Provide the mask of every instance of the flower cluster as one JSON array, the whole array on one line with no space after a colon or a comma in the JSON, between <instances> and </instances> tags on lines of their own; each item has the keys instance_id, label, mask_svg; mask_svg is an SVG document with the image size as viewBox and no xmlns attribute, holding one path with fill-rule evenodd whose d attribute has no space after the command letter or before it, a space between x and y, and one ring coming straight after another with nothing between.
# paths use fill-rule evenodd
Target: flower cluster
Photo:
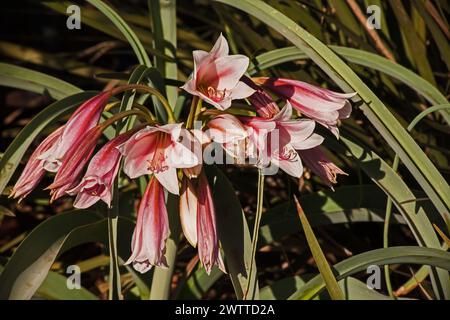
<instances>
[{"instance_id":1,"label":"flower cluster","mask_svg":"<svg viewBox=\"0 0 450 320\"><path fill-rule=\"evenodd\" d=\"M298 179L303 173L302 161L329 186L336 182L336 175L345 173L328 159L320 147L324 139L314 131L317 122L327 128L338 137L338 120L350 117L351 107L348 99L354 95L333 92L300 81L276 78L250 78L244 75L249 65L249 59L242 55L229 55L228 41L221 35L210 52L198 50L193 52L194 68L192 75L182 88L193 96L191 108L186 122L175 122L171 109L164 97L151 88L140 85L127 85L101 93L85 102L74 112L67 122L44 139L32 154L11 193L11 197L23 199L37 186L47 171L55 173L54 181L48 186L53 201L65 195L75 196L74 208L88 208L100 200L111 206L113 184L121 167L126 175L131 179L147 176L149 181L138 208L136 226L132 241L132 255L126 263L132 263L136 270L146 273L152 266L167 267L165 252L166 241L169 235L169 222L165 199L168 192L179 196L180 219L185 237L193 247L197 247L200 260L208 273L215 264L225 271L220 253L215 210L211 188L204 170L204 151L211 145L217 145L236 161L248 161L261 169L273 166ZM157 123L151 111L138 108L119 113L100 123L101 115L111 97L126 90L146 90L158 96L170 116L168 124ZM94 153L104 129L116 122L130 116L140 116L140 126L119 134ZM247 99L253 110L253 114L242 115L231 103L237 99ZM284 106L280 109L274 97L284 101ZM200 127L193 127L200 121ZM202 106L205 101L209 106Z\"/></svg>"}]
</instances>

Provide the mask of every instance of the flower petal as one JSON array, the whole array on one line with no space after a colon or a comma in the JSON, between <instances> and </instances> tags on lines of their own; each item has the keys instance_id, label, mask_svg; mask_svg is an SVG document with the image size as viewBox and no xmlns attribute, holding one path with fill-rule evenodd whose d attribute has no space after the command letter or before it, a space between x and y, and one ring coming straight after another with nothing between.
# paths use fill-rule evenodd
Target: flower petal
<instances>
[{"instance_id":1,"label":"flower petal","mask_svg":"<svg viewBox=\"0 0 450 320\"><path fill-rule=\"evenodd\" d=\"M167 168L169 169L163 171L157 172L154 173L156 177L161 184L165 188L170 192L173 194L178 195L179 193L179 188L177 172L175 168L171 167Z\"/></svg>"},{"instance_id":2,"label":"flower petal","mask_svg":"<svg viewBox=\"0 0 450 320\"><path fill-rule=\"evenodd\" d=\"M197 247L197 196L194 187L193 183L188 178L184 178L182 185L180 199L180 218L183 231L186 238L193 247Z\"/></svg>"}]
</instances>

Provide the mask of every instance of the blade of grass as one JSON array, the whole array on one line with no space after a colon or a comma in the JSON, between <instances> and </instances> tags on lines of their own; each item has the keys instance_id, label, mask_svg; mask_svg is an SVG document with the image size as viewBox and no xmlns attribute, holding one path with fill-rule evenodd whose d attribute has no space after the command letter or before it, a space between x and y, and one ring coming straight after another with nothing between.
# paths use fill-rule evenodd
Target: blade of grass
<instances>
[{"instance_id":1,"label":"blade of grass","mask_svg":"<svg viewBox=\"0 0 450 320\"><path fill-rule=\"evenodd\" d=\"M59 79L40 72L6 63L0 63L0 85L21 89L41 94L47 94L57 100L61 99L74 94L82 92L81 89L71 84Z\"/></svg>"},{"instance_id":2,"label":"blade of grass","mask_svg":"<svg viewBox=\"0 0 450 320\"><path fill-rule=\"evenodd\" d=\"M141 42L137 36L134 32L120 16L119 14L106 4L100 0L85 0L89 3L95 7L105 15L116 27L124 36L127 40L131 46L140 64L142 64L148 67L151 67L151 63L149 58Z\"/></svg>"},{"instance_id":3,"label":"blade of grass","mask_svg":"<svg viewBox=\"0 0 450 320\"><path fill-rule=\"evenodd\" d=\"M450 253L437 249L421 247L417 247L399 246L372 250L353 256L334 265L334 269L337 273L337 281L365 270L369 265L406 264L429 265L443 269L450 270ZM289 297L289 299L310 299L318 294L325 289L325 282L320 274L311 279L294 294Z\"/></svg>"},{"instance_id":4,"label":"blade of grass","mask_svg":"<svg viewBox=\"0 0 450 320\"><path fill-rule=\"evenodd\" d=\"M252 239L252 249L251 254L247 263L250 266L249 277L255 283L251 284L249 280L247 286L243 299L246 300L248 299L253 300L255 299L255 289L257 286L257 282L258 278L256 274L253 278L253 263L252 263L255 259L256 252L259 235L260 226L263 208L264 188L264 175L261 168L258 171L257 196L257 208L256 212L253 232ZM253 292L249 292L250 288L253 288Z\"/></svg>"},{"instance_id":5,"label":"blade of grass","mask_svg":"<svg viewBox=\"0 0 450 320\"><path fill-rule=\"evenodd\" d=\"M315 261L320 273L323 278L326 287L330 295L333 300L344 300L344 296L340 287L339 286L331 268L328 263L328 262L310 225L300 205L296 196L294 194L294 199L299 217L310 249L313 257Z\"/></svg>"}]
</instances>

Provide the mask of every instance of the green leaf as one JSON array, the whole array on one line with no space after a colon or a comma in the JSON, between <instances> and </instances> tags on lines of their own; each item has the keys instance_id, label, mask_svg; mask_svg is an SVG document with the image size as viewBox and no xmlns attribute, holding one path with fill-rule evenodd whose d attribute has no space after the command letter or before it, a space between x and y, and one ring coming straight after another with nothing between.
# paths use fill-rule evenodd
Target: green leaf
<instances>
[{"instance_id":1,"label":"green leaf","mask_svg":"<svg viewBox=\"0 0 450 320\"><path fill-rule=\"evenodd\" d=\"M333 300L343 300L344 296L328 263L328 262L310 225L303 210L300 205L296 197L294 196L298 214L305 234L306 239L312 254L320 273L324 280L328 291L330 295Z\"/></svg>"},{"instance_id":2,"label":"green leaf","mask_svg":"<svg viewBox=\"0 0 450 320\"><path fill-rule=\"evenodd\" d=\"M340 280L365 270L368 266L373 265L407 264L428 265L445 269L450 271L450 253L445 251L431 248L417 247L400 246L398 247L393 247L373 250L356 255L338 263L334 267L336 278ZM319 275L309 281L296 292L288 298L291 299L309 299L315 296L325 289L325 283L320 274Z\"/></svg>"},{"instance_id":3,"label":"green leaf","mask_svg":"<svg viewBox=\"0 0 450 320\"><path fill-rule=\"evenodd\" d=\"M116 27L124 36L131 46L140 64L142 64L148 67L151 67L151 63L149 58L141 42L137 36L127 23L110 7L104 3L100 0L85 0L89 3L95 7L105 15Z\"/></svg>"},{"instance_id":4,"label":"green leaf","mask_svg":"<svg viewBox=\"0 0 450 320\"><path fill-rule=\"evenodd\" d=\"M215 266L208 275L199 262L195 271L191 273L191 274L186 281L182 286L179 293L176 297L176 299L186 300L193 299L202 299L204 295L214 284L217 280L221 278L224 274L220 269Z\"/></svg>"},{"instance_id":5,"label":"green leaf","mask_svg":"<svg viewBox=\"0 0 450 320\"><path fill-rule=\"evenodd\" d=\"M45 221L32 231L20 245L9 260L0 276L0 299L30 299L42 283L61 248L72 230L98 221L101 218L96 214L89 211L73 211L66 213L57 215Z\"/></svg>"},{"instance_id":6,"label":"green leaf","mask_svg":"<svg viewBox=\"0 0 450 320\"><path fill-rule=\"evenodd\" d=\"M381 223L384 221L385 205L387 196L379 187L372 185L357 186L345 186L337 188L333 192L332 190L320 191L316 193L302 196L300 200L308 220L313 227L347 223ZM261 224L259 244L260 247L271 243L275 241L279 241L285 236L300 231L296 209L293 201L289 201L275 206L269 209L264 215ZM401 215L397 214L393 218L393 223L405 224L406 222Z\"/></svg>"},{"instance_id":7,"label":"green leaf","mask_svg":"<svg viewBox=\"0 0 450 320\"><path fill-rule=\"evenodd\" d=\"M158 51L162 52L166 55L173 58L173 61L167 61L155 55L155 60L156 66L164 78L168 78L176 80L178 76L178 71L175 53L177 45L176 4L176 0L160 1L156 1L148 0L148 6L151 14L155 49ZM167 86L166 88L169 104L174 107L176 103L178 95L178 88L174 88Z\"/></svg>"},{"instance_id":8,"label":"green leaf","mask_svg":"<svg viewBox=\"0 0 450 320\"><path fill-rule=\"evenodd\" d=\"M250 261L251 253L251 239L249 229L239 201L231 184L225 175L217 168L213 166L208 166L205 169L213 189L213 195L216 212L217 225L220 243L224 253L226 266L230 276L237 298L242 299L248 287L248 281L252 284L256 283L254 278L257 274L256 264L253 260L253 267L252 278L249 280L249 275L250 267L246 261ZM259 299L259 289L250 286L249 292L256 291L255 295L255 299Z\"/></svg>"},{"instance_id":9,"label":"green leaf","mask_svg":"<svg viewBox=\"0 0 450 320\"><path fill-rule=\"evenodd\" d=\"M82 287L79 289L68 289L67 284L67 278L57 273L50 271L45 279L41 285L36 292L35 296L42 298L56 300L99 300L94 294Z\"/></svg>"},{"instance_id":10,"label":"green leaf","mask_svg":"<svg viewBox=\"0 0 450 320\"><path fill-rule=\"evenodd\" d=\"M44 221L33 230L19 246L7 263L4 270L0 276L0 299L30 299L44 280L52 264L59 255L76 246L91 242L100 242L108 246L108 221L97 213L86 210L76 210L59 214ZM126 260L130 255L130 243L135 224L130 220L119 217L117 247L119 256ZM133 277L145 278L131 270ZM149 288L142 288L142 284L139 284L142 293Z\"/></svg>"},{"instance_id":11,"label":"green leaf","mask_svg":"<svg viewBox=\"0 0 450 320\"><path fill-rule=\"evenodd\" d=\"M56 120L69 113L75 109L79 105L96 94L96 92L89 91L91 92L82 92L65 98L51 104L34 117L20 132L6 150L0 162L0 193L4 190L26 151L33 141L44 128Z\"/></svg>"},{"instance_id":12,"label":"green leaf","mask_svg":"<svg viewBox=\"0 0 450 320\"><path fill-rule=\"evenodd\" d=\"M29 69L5 63L0 63L0 85L21 89L41 94L47 94L57 100L83 91L77 87L57 78Z\"/></svg>"},{"instance_id":13,"label":"green leaf","mask_svg":"<svg viewBox=\"0 0 450 320\"><path fill-rule=\"evenodd\" d=\"M35 297L46 299L55 300L97 300L98 298L92 293L83 287L79 288L81 289L72 290L67 287L67 278L55 272L50 271L45 279L41 285L37 290L35 294ZM3 271L4 267L0 265L0 275L2 271Z\"/></svg>"}]
</instances>

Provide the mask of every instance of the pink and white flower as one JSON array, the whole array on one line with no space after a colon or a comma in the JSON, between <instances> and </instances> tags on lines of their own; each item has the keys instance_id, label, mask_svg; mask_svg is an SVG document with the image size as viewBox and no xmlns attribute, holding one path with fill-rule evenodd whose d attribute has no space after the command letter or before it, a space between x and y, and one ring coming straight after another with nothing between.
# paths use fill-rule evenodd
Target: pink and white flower
<instances>
[{"instance_id":1,"label":"pink and white flower","mask_svg":"<svg viewBox=\"0 0 450 320\"><path fill-rule=\"evenodd\" d=\"M216 214L213 201L211 189L205 174L201 174L198 183L198 194L197 217L197 236L198 252L200 260L205 269L208 274L210 273L214 265L218 265L223 270L225 270L220 254L217 228L216 223Z\"/></svg>"},{"instance_id":2,"label":"pink and white flower","mask_svg":"<svg viewBox=\"0 0 450 320\"><path fill-rule=\"evenodd\" d=\"M231 101L235 99L244 99L254 93L254 90L240 80L248 68L249 62L249 58L243 55L229 55L229 48L226 40L221 34L209 53L205 51L198 50L193 51L194 65L194 70L189 80L181 88L193 95L197 96L220 110L225 110L231 106Z\"/></svg>"},{"instance_id":3,"label":"pink and white flower","mask_svg":"<svg viewBox=\"0 0 450 320\"><path fill-rule=\"evenodd\" d=\"M54 145L44 153L39 156L39 159L43 160L45 170L52 172L57 172L66 156L69 149L74 145L80 144L87 132L98 124L100 117L105 106L111 96L111 92L107 91L95 96L85 102L74 112L65 125L62 133Z\"/></svg>"},{"instance_id":4,"label":"pink and white flower","mask_svg":"<svg viewBox=\"0 0 450 320\"><path fill-rule=\"evenodd\" d=\"M152 177L139 204L136 226L132 238L132 254L125 264L132 264L135 270L144 273L151 269L152 266L167 267L167 263L164 255L166 248L166 241L169 235L169 225L167 209L165 203L164 188L155 177Z\"/></svg>"},{"instance_id":5,"label":"pink and white flower","mask_svg":"<svg viewBox=\"0 0 450 320\"><path fill-rule=\"evenodd\" d=\"M281 111L280 110L279 107L269 94L261 87L257 85L248 77L244 76L241 80L245 83L250 87L256 91L252 95L248 97L249 103L253 106L260 117L268 119L272 118Z\"/></svg>"},{"instance_id":6,"label":"pink and white flower","mask_svg":"<svg viewBox=\"0 0 450 320\"><path fill-rule=\"evenodd\" d=\"M208 129L205 132L209 139L221 145L226 152L233 157L239 159L245 158L245 139L249 136L246 129L238 118L230 114L219 114L209 121L206 125Z\"/></svg>"},{"instance_id":7,"label":"pink and white flower","mask_svg":"<svg viewBox=\"0 0 450 320\"><path fill-rule=\"evenodd\" d=\"M49 135L49 136L42 141L32 154L27 163L22 173L14 186L12 192L8 197L19 198L19 202L29 194L33 190L34 190L45 174L44 161L40 159L40 156L53 147L56 142L60 137L65 127L62 126Z\"/></svg>"},{"instance_id":8,"label":"pink and white flower","mask_svg":"<svg viewBox=\"0 0 450 320\"><path fill-rule=\"evenodd\" d=\"M179 194L179 187L177 173L177 168L191 168L196 166L202 162L198 157L198 153L194 150L202 149L198 142L189 131L183 128L181 123L176 124L169 124L158 126L148 126L134 134L126 143L118 148L125 157L124 166L124 171L132 180L143 175L150 175L154 174L161 184L170 192L174 194Z\"/></svg>"},{"instance_id":9,"label":"pink and white flower","mask_svg":"<svg viewBox=\"0 0 450 320\"><path fill-rule=\"evenodd\" d=\"M81 182L74 188L66 192L70 195L77 195L73 205L74 207L82 209L87 208L91 206L101 199L103 201L110 207L112 195L111 193L112 185L118 172L122 155L117 147L127 141L136 130L134 130L122 134L111 140L98 151L91 160L89 164L86 172Z\"/></svg>"},{"instance_id":10,"label":"pink and white flower","mask_svg":"<svg viewBox=\"0 0 450 320\"><path fill-rule=\"evenodd\" d=\"M241 117L240 119L248 129L250 140L249 147L253 150L257 150L254 154L258 159L259 166L267 166L270 162L280 168L287 173L295 177L300 177L303 172L303 167L300 158L295 150L309 148L319 145L323 142L323 138L315 133L314 135L315 121L308 119L292 119L292 107L288 101L284 108L277 114L270 119L258 117Z\"/></svg>"},{"instance_id":11,"label":"pink and white flower","mask_svg":"<svg viewBox=\"0 0 450 320\"><path fill-rule=\"evenodd\" d=\"M53 183L46 188L51 190L51 202L65 195L67 191L74 188L78 183L80 179L80 176L93 153L97 143L103 131L101 126L95 126L88 131L77 144L73 144L66 152L66 154L55 176Z\"/></svg>"},{"instance_id":12,"label":"pink and white flower","mask_svg":"<svg viewBox=\"0 0 450 320\"><path fill-rule=\"evenodd\" d=\"M339 137L339 131L337 127L337 123L339 119L345 119L349 117L352 110L351 105L348 99L352 98L357 93L339 93L312 85L305 82L295 80L280 78L272 78L262 77L253 79L256 83L261 85L280 97L289 101L293 107L308 117L318 122L327 128L337 137Z\"/></svg>"}]
</instances>

